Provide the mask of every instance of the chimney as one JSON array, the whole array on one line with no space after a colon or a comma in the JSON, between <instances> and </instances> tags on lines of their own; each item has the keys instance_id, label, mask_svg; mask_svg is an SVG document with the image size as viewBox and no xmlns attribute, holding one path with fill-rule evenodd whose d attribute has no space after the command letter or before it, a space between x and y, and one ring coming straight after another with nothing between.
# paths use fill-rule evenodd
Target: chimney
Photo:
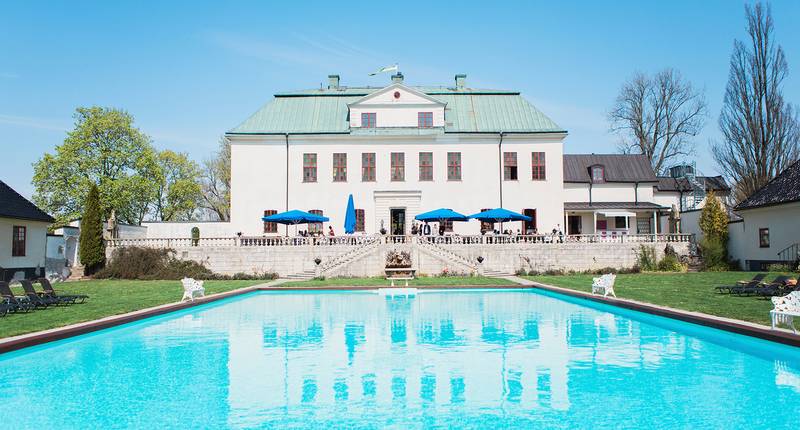
<instances>
[{"instance_id":1,"label":"chimney","mask_svg":"<svg viewBox=\"0 0 800 430\"><path fill-rule=\"evenodd\" d=\"M466 74L457 74L456 73L455 78L456 89L464 89L465 85L466 78Z\"/></svg>"},{"instance_id":2,"label":"chimney","mask_svg":"<svg viewBox=\"0 0 800 430\"><path fill-rule=\"evenodd\" d=\"M398 71L397 73L391 76L392 82L395 83L402 83L404 78L403 74L402 73Z\"/></svg>"},{"instance_id":3,"label":"chimney","mask_svg":"<svg viewBox=\"0 0 800 430\"><path fill-rule=\"evenodd\" d=\"M329 82L328 87L328 89L339 89L339 83L340 79L339 75L328 75Z\"/></svg>"}]
</instances>

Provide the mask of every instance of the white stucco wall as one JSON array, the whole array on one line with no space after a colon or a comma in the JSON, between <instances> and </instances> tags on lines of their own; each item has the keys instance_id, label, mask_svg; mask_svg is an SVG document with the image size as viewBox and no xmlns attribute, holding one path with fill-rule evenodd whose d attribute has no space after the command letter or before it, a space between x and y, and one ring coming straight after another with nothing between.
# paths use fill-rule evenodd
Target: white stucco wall
<instances>
[{"instance_id":1,"label":"white stucco wall","mask_svg":"<svg viewBox=\"0 0 800 430\"><path fill-rule=\"evenodd\" d=\"M44 222L4 218L0 218L0 267L7 269L44 267L47 242L47 228L49 224ZM12 244L13 226L26 226L26 249L25 256L12 257Z\"/></svg>"},{"instance_id":2,"label":"white stucco wall","mask_svg":"<svg viewBox=\"0 0 800 430\"><path fill-rule=\"evenodd\" d=\"M196 226L200 229L200 238L208 238L231 237L235 236L236 232L229 222L143 222L141 226L146 227L146 238L191 238L191 229Z\"/></svg>"},{"instance_id":3,"label":"white stucco wall","mask_svg":"<svg viewBox=\"0 0 800 430\"><path fill-rule=\"evenodd\" d=\"M500 178L502 174L498 150L499 135L452 135L437 134L420 136L361 136L355 135L289 136L288 209L323 210L337 234L342 233L348 194L353 193L356 209L365 209L365 226L367 234L379 231L381 219L389 229L388 207L407 207L406 223L409 230L414 216L421 212L444 207L468 214L500 206ZM263 136L255 138L232 138L232 162L231 225L233 231L242 231L244 235L261 235L263 231L263 211L269 209L280 212L287 209L286 182L286 150L284 136ZM539 230L549 230L563 223L563 197L562 134L547 135L506 135L500 152L517 152L519 180L503 182L503 207L517 211L530 208L537 210L537 225ZM546 152L547 181L531 180L531 152ZM361 155L365 152L374 152L376 156L376 181L361 182ZM392 152L405 152L405 181L390 181L390 156ZM317 153L317 183L303 183L303 153ZM461 152L462 177L460 181L448 181L447 176L447 152ZM433 152L433 181L419 181L419 152ZM347 182L333 182L333 153L347 153ZM468 223L456 223L454 230L458 233L479 233L479 222L473 221ZM394 204L385 200L391 192L402 194ZM418 194L418 208L408 202L409 194ZM519 223L513 223L506 228L519 228ZM284 233L284 227L279 226L279 235Z\"/></svg>"},{"instance_id":4,"label":"white stucco wall","mask_svg":"<svg viewBox=\"0 0 800 430\"><path fill-rule=\"evenodd\" d=\"M746 262L751 260L760 261L774 261L778 259L778 252L795 243L800 243L800 202L785 204L736 212L743 218L743 222L729 224L729 254L732 259L738 259L747 268ZM761 248L759 241L759 232L760 228L768 228L770 239L769 247Z\"/></svg>"}]
</instances>

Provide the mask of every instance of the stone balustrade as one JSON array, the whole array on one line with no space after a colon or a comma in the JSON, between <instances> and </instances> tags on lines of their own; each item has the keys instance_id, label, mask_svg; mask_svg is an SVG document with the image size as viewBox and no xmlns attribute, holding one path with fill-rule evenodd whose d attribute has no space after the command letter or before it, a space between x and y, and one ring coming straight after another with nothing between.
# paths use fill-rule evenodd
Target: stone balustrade
<instances>
[{"instance_id":1,"label":"stone balustrade","mask_svg":"<svg viewBox=\"0 0 800 430\"><path fill-rule=\"evenodd\" d=\"M583 244L606 243L690 243L694 239L692 234L600 234L578 235L494 235L481 235L411 236L407 235L371 236L362 235L297 237L273 236L250 237L202 238L197 239L181 238L114 239L107 242L108 247L136 246L158 248L180 248L201 246L206 247L264 247L358 245L380 242L390 244L427 243L453 245L483 245L528 244L577 243Z\"/></svg>"}]
</instances>

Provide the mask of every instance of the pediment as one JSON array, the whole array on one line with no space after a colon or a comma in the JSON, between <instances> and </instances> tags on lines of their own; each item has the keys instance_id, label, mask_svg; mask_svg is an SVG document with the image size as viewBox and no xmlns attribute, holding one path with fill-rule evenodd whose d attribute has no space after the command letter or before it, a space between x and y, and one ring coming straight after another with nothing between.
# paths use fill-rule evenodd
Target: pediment
<instances>
[{"instance_id":1,"label":"pediment","mask_svg":"<svg viewBox=\"0 0 800 430\"><path fill-rule=\"evenodd\" d=\"M351 108L356 107L377 106L384 107L388 106L405 105L425 106L426 105L443 107L446 103L410 87L404 85L400 83L394 83L359 99L347 105Z\"/></svg>"}]
</instances>

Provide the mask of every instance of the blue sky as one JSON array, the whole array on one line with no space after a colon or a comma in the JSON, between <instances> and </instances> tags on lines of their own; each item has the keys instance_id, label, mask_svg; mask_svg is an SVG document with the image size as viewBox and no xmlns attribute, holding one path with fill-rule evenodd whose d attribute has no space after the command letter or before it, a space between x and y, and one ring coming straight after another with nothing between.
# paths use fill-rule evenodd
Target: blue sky
<instances>
[{"instance_id":1,"label":"blue sky","mask_svg":"<svg viewBox=\"0 0 800 430\"><path fill-rule=\"evenodd\" d=\"M340 74L344 85L381 85L389 82L388 76L367 77L369 71L398 61L408 84L450 84L455 73L466 73L471 86L516 89L570 133L564 146L567 153L616 151L617 136L609 133L606 115L623 81L636 71L652 72L673 66L706 92L710 115L701 136L697 137L697 163L702 172L713 175L717 170L707 148L710 140L719 139L717 121L728 73L728 64L734 38L744 38L743 1L522 2L274 2L46 2L4 2L0 8L0 145L5 158L0 178L28 197L33 193L31 164L62 142L76 106L96 105L120 107L135 115L137 125L153 138L155 146L189 153L197 161L209 156L216 149L219 137L271 99L273 93L284 90L317 87L332 73ZM800 1L773 1L777 39L786 52L791 70L784 92L789 102L800 103L800 39L796 27L800 20Z\"/></svg>"}]
</instances>

